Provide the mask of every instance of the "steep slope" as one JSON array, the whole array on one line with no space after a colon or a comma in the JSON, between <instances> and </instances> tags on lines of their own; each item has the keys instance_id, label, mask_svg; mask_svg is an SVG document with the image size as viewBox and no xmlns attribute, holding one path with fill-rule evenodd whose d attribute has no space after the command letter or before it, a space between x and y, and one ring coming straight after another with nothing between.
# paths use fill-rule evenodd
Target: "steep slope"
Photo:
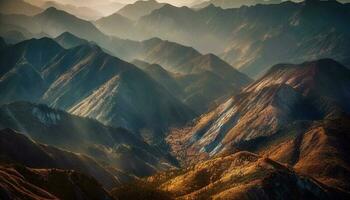
<instances>
[{"instance_id":1,"label":"steep slope","mask_svg":"<svg viewBox=\"0 0 350 200\"><path fill-rule=\"evenodd\" d=\"M39 13L43 10L42 9L33 5L22 0L2 0L0 3L0 13L5 14L15 14L34 15Z\"/></svg>"},{"instance_id":2,"label":"steep slope","mask_svg":"<svg viewBox=\"0 0 350 200\"><path fill-rule=\"evenodd\" d=\"M300 3L294 3L289 1L278 4L260 5L230 9L223 9L212 5L199 10L164 6L141 18L137 23L144 36L154 36L180 43L189 45L203 52L212 52L221 55L224 59L237 68L251 76L256 77L263 74L269 66L282 62L300 62L328 57L339 61L348 66L349 56L346 49L349 44L348 36L350 32L347 23L350 16L347 5L334 1L308 1ZM323 16L324 20L320 20L319 16Z\"/></svg>"},{"instance_id":3,"label":"steep slope","mask_svg":"<svg viewBox=\"0 0 350 200\"><path fill-rule=\"evenodd\" d=\"M170 156L162 153L144 142L138 137L126 130L121 128L113 128L104 125L95 120L78 117L59 110L55 110L43 105L39 105L22 102L6 105L0 106L0 128L11 128L25 133L36 141L46 144L52 145L75 152L86 154L105 164L107 167L111 167L112 173L114 172L113 168L117 168L115 171L121 181L125 181L125 177L121 176L124 172L132 175L141 176L149 175L159 170L164 170L175 163Z\"/></svg>"},{"instance_id":4,"label":"steep slope","mask_svg":"<svg viewBox=\"0 0 350 200\"><path fill-rule=\"evenodd\" d=\"M0 155L1 153L1 162L7 164L17 163L23 165L34 168L53 168L74 170L82 172L94 177L102 183L107 189L117 185L119 180L102 167L95 161L93 159L82 154L77 154L59 149L54 147L36 143L29 139L25 136L10 129L3 129L0 134L1 134L0 141L1 145Z\"/></svg>"},{"instance_id":5,"label":"steep slope","mask_svg":"<svg viewBox=\"0 0 350 200\"><path fill-rule=\"evenodd\" d=\"M216 109L200 117L193 127L177 130L170 134L168 140L173 146L174 152L178 152L178 157L182 159L191 161L213 156L220 152L237 147L244 143L266 137L266 138L273 137L289 125L299 121L306 120L310 121L339 116L344 111L348 113L348 105L344 103L349 101L349 93L347 85L349 84L349 70L335 61L329 60L321 60L298 65L294 65L289 68L283 65L279 65L272 68L271 72L245 89L241 94L237 95L221 105ZM318 83L317 80L326 81L322 84ZM289 76L281 76L285 71ZM303 73L312 71L316 73ZM323 85L329 85L324 88Z\"/></svg>"},{"instance_id":6,"label":"steep slope","mask_svg":"<svg viewBox=\"0 0 350 200\"><path fill-rule=\"evenodd\" d=\"M159 3L155 0L148 0L144 1L136 1L135 3L126 5L118 11L118 14L133 20L137 20L141 17L149 14L154 10L155 10L165 5L164 3Z\"/></svg>"},{"instance_id":7,"label":"steep slope","mask_svg":"<svg viewBox=\"0 0 350 200\"><path fill-rule=\"evenodd\" d=\"M323 185L313 179L300 175L283 165L267 158L262 158L254 154L246 152L240 152L232 155L215 158L195 165L182 170L174 171L153 176L147 179L146 183L154 186L171 194L176 199L263 199L274 199L278 198L287 199L291 196L301 199L327 199L334 193ZM118 196L117 190L111 193Z\"/></svg>"},{"instance_id":8,"label":"steep slope","mask_svg":"<svg viewBox=\"0 0 350 200\"><path fill-rule=\"evenodd\" d=\"M350 163L347 157L349 150L347 147L350 138L348 133L350 129L348 116L343 116L343 117L313 122L308 127L304 128L290 127L278 137L267 140L263 139L255 141L255 145L246 145L247 149L252 150L276 160L293 165L296 170L304 174L308 174L323 183L349 192L350 183L346 177L349 177L350 169ZM281 135L289 135L287 137Z\"/></svg>"},{"instance_id":9,"label":"steep slope","mask_svg":"<svg viewBox=\"0 0 350 200\"><path fill-rule=\"evenodd\" d=\"M150 64L146 62L139 60L135 60L131 63L133 64L141 69L145 72L152 78L155 80L164 87L170 92L180 99L182 98L183 92L183 88L181 88L177 80L176 81L176 76L177 74L172 73L166 70L161 66L157 64Z\"/></svg>"},{"instance_id":10,"label":"steep slope","mask_svg":"<svg viewBox=\"0 0 350 200\"><path fill-rule=\"evenodd\" d=\"M16 64L24 62L29 64L33 66L39 72L45 64L55 56L63 50L63 48L51 39L47 38L40 39L33 39L25 41L1 50L0 59L0 64L1 66L0 77L10 71L11 68L16 66Z\"/></svg>"},{"instance_id":11,"label":"steep slope","mask_svg":"<svg viewBox=\"0 0 350 200\"><path fill-rule=\"evenodd\" d=\"M0 104L7 103L14 101L22 100L35 102L37 100L43 95L43 91L48 87L45 82L41 76L33 66L23 61L23 63L17 63L15 67L5 74L0 78L0 93L1 97Z\"/></svg>"},{"instance_id":12,"label":"steep slope","mask_svg":"<svg viewBox=\"0 0 350 200\"><path fill-rule=\"evenodd\" d=\"M68 32L67 32L62 33L62 34L55 38L55 41L63 47L67 49L79 46L80 45L87 44L88 42L89 41L79 38L76 36Z\"/></svg>"},{"instance_id":13,"label":"steep slope","mask_svg":"<svg viewBox=\"0 0 350 200\"><path fill-rule=\"evenodd\" d=\"M80 199L85 200L102 199L111 200L113 199L100 185L95 179L77 172L69 170L47 169L32 169L16 165L18 166L6 167L0 166L0 188L2 191L0 195L0 199L26 199L30 200L45 199L45 200L52 199Z\"/></svg>"},{"instance_id":14,"label":"steep slope","mask_svg":"<svg viewBox=\"0 0 350 200\"><path fill-rule=\"evenodd\" d=\"M155 64L151 64L138 60L132 62L139 67L160 84L166 88L170 92L175 96L183 101L187 105L198 113L204 113L217 104L223 101L230 96L237 93L240 88L230 85L230 81L226 80L212 72L206 71L201 72L197 73L184 74L172 73L166 70L159 65Z\"/></svg>"},{"instance_id":15,"label":"steep slope","mask_svg":"<svg viewBox=\"0 0 350 200\"><path fill-rule=\"evenodd\" d=\"M184 46L173 42L153 38L153 39L142 41L142 49L137 57L150 63L158 64L171 73L176 73L176 77L174 77L184 90L184 96L180 97L192 106L196 106L194 109L200 113L207 111L211 103L228 96L232 94L236 94L244 87L251 82L250 78L234 69L233 67L216 56L212 54L203 55L191 47Z\"/></svg>"},{"instance_id":16,"label":"steep slope","mask_svg":"<svg viewBox=\"0 0 350 200\"><path fill-rule=\"evenodd\" d=\"M170 125L175 126L184 125L193 115L189 112L187 108L162 87L138 70L126 71L112 78L89 96L70 109L70 112L82 116L90 116L108 124L112 124L116 126L121 126L143 134L150 134L148 132L155 135L147 136L154 139L158 139L159 135L163 133ZM150 129L146 132L142 133L142 129Z\"/></svg>"},{"instance_id":17,"label":"steep slope","mask_svg":"<svg viewBox=\"0 0 350 200\"><path fill-rule=\"evenodd\" d=\"M56 73L57 70L62 70L61 66L68 66L67 70L63 72L51 85L44 95L43 100L54 107L63 108L71 112L79 115L92 117L110 125L117 126L121 126L138 132L142 129L148 129L157 133L162 131L170 126L184 124L193 117L193 113L182 103L161 87L135 66L104 53L99 47L93 45L87 46L76 47L78 48L69 50L69 52L57 57L65 59L59 59L59 63L55 62L48 64L44 74ZM110 89L115 88L115 96L107 95L108 98L99 98L94 100L99 102L101 106L96 106L94 101L89 101L98 95L109 94L106 90L107 85ZM70 61L72 51L74 57L86 51L83 56L77 61ZM119 108L126 112L120 112ZM100 75L96 79L96 74ZM66 61L71 62L67 65ZM148 104L143 103L148 101ZM124 109L131 108L128 110Z\"/></svg>"},{"instance_id":18,"label":"steep slope","mask_svg":"<svg viewBox=\"0 0 350 200\"><path fill-rule=\"evenodd\" d=\"M38 40L34 39L22 42L13 46L3 49L0 58L2 69L0 75L3 80L0 83L0 87L3 87L5 92L11 91L4 100L6 102L13 100L26 100L43 102L53 107L68 110L84 116L97 118L103 122L117 127L122 126L135 132L140 133L143 129L153 132L152 136L161 135L168 127L182 125L186 123L194 117L194 112L147 75L133 65L110 55L104 52L100 47L89 43L65 50L52 39L43 38ZM120 78L120 90L116 91L115 96L118 100L109 103L106 103L114 98L98 99L103 106L87 112L85 108L92 106L88 100L93 97L96 91L101 91L107 83L112 82L117 84L116 77ZM37 95L27 99L27 91L22 88L32 89L29 91ZM39 83L43 82L43 86L31 84L27 85L32 80ZM24 67L20 68L20 63L27 63L33 67ZM128 107L133 107L125 112L114 112L120 109L124 109ZM20 77L36 77L27 80ZM133 82L123 77L128 77L136 81ZM18 69L26 68L20 74ZM155 137L160 140L163 137ZM19 89L12 91L11 88ZM147 106L143 102L148 102ZM42 94L40 98L36 97ZM16 91L21 93L14 93Z\"/></svg>"},{"instance_id":19,"label":"steep slope","mask_svg":"<svg viewBox=\"0 0 350 200\"><path fill-rule=\"evenodd\" d=\"M349 112L348 108L349 96L349 70L335 61L328 59L324 59L297 65L283 64L274 66L266 75L246 88L242 92L221 105L216 109L200 117L194 125L189 127L171 131L167 139L178 159L182 160L184 164L192 164L202 160L206 160L219 155L227 155L240 150L245 150L257 153L294 166L297 171L306 174L331 187L346 191L350 188L347 180L350 162L345 156L348 151L345 144L350 141L346 133L350 130L347 125Z\"/></svg>"},{"instance_id":20,"label":"steep slope","mask_svg":"<svg viewBox=\"0 0 350 200\"><path fill-rule=\"evenodd\" d=\"M350 112L348 101L350 98L350 88L346 87L350 84L350 71L339 63L329 59L322 59L315 61L302 63L298 65L288 64L282 64L272 67L265 76L264 76L256 82L244 90L249 91L256 91L264 87L275 84L286 83L294 88L299 92L306 96L311 96L322 97L326 101L334 101L342 107L346 112Z\"/></svg>"}]
</instances>

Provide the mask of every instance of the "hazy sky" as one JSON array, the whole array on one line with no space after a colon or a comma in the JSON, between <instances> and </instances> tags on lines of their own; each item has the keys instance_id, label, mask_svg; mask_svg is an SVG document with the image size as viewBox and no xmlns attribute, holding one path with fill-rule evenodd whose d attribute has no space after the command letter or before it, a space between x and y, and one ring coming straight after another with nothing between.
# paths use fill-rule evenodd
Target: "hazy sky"
<instances>
[{"instance_id":1,"label":"hazy sky","mask_svg":"<svg viewBox=\"0 0 350 200\"><path fill-rule=\"evenodd\" d=\"M71 4L80 6L85 5L90 6L100 4L105 4L109 2L120 2L124 4L127 4L135 2L137 0L52 0L61 3L67 4ZM165 2L170 3L176 5L187 5L194 1L195 0L156 0L159 2ZM34 3L46 1L50 1L48 0L26 0L26 1Z\"/></svg>"},{"instance_id":2,"label":"hazy sky","mask_svg":"<svg viewBox=\"0 0 350 200\"><path fill-rule=\"evenodd\" d=\"M170 3L176 5L180 5L189 4L194 1L192 0L156 0L159 2L165 2ZM131 3L135 2L135 0L115 0L123 3Z\"/></svg>"}]
</instances>

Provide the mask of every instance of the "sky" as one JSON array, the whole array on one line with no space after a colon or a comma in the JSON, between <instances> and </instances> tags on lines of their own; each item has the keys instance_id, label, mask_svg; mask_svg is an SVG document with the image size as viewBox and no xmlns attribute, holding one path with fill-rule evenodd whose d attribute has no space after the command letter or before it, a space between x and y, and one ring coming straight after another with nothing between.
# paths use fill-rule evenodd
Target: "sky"
<instances>
[{"instance_id":1,"label":"sky","mask_svg":"<svg viewBox=\"0 0 350 200\"><path fill-rule=\"evenodd\" d=\"M110 2L119 2L125 4L129 4L134 2L137 0L54 0L54 1L65 4L69 4L81 6L84 5L91 6L99 4L107 4ZM179 6L184 5L188 5L194 1L195 0L156 0L159 2L166 2L175 5ZM50 0L27 0L26 1L35 3L39 2L48 1Z\"/></svg>"}]
</instances>

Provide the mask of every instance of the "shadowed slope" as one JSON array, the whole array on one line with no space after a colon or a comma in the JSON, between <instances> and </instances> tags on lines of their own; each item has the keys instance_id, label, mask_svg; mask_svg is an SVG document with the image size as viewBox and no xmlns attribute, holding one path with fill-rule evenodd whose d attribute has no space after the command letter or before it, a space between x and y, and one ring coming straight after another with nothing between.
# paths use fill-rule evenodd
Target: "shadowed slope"
<instances>
[{"instance_id":1,"label":"shadowed slope","mask_svg":"<svg viewBox=\"0 0 350 200\"><path fill-rule=\"evenodd\" d=\"M0 166L0 197L5 200L10 199L22 199L35 200L40 199L45 200L54 199L58 199L75 200L73 199L91 200L104 199L109 200L113 199L101 186L95 179L80 173L70 170L46 169L32 169L17 165L17 166L6 167Z\"/></svg>"}]
</instances>

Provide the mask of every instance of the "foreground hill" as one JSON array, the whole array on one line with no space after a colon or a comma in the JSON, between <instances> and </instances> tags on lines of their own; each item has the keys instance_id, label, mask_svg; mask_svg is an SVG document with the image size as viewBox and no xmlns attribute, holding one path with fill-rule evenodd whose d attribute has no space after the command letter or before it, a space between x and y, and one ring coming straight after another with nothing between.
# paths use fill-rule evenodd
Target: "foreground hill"
<instances>
[{"instance_id":1,"label":"foreground hill","mask_svg":"<svg viewBox=\"0 0 350 200\"><path fill-rule=\"evenodd\" d=\"M326 59L295 65L278 65L274 67L263 77L245 89L241 94L237 95L214 110L200 117L194 126L173 131L168 137L168 141L172 146L175 154L186 163L194 163L200 160L206 159L222 153L235 151L241 149L261 153L260 148L268 149L289 140L299 143L303 134L311 134L316 131L320 138L325 138L324 133L313 129L313 123L325 123L330 119L336 119L343 121L349 113L348 106L349 98L349 70L333 60ZM342 164L338 167L346 169L344 173L348 173L349 162L340 154L335 153ZM337 140L348 141L343 133L343 128L339 125L339 130L335 130ZM283 162L287 155L283 153L284 145L270 152L271 156L280 149L279 157ZM330 184L335 187L347 188L349 184L338 180L343 183ZM344 152L342 145L335 145L336 152ZM321 141L326 148L334 148L329 146L328 139ZM290 164L297 164L298 156L293 158ZM329 168L337 168L338 164L334 162ZM320 163L324 154L316 156ZM305 146L311 145L312 141L305 141ZM302 150L295 146L295 153ZM327 174L328 178L333 176Z\"/></svg>"},{"instance_id":2,"label":"foreground hill","mask_svg":"<svg viewBox=\"0 0 350 200\"><path fill-rule=\"evenodd\" d=\"M145 183L167 193L175 199L205 199L209 198L214 199L273 199L279 198L286 199L290 197L301 199L327 199L331 197L345 198L347 195L331 189L325 186L311 178L298 174L291 169L279 163L267 158L262 158L254 154L247 152L240 152L227 156L219 157L203 162L194 165L185 169L171 172L158 174L147 179ZM112 190L112 194L118 198L123 195L123 192L129 192L124 188ZM128 195L136 195L132 193Z\"/></svg>"},{"instance_id":3,"label":"foreground hill","mask_svg":"<svg viewBox=\"0 0 350 200\"><path fill-rule=\"evenodd\" d=\"M0 151L2 164L19 164L34 168L54 168L70 170L75 170L89 175L95 178L107 188L111 188L121 183L117 178L123 178L123 173L113 175L91 158L82 154L77 154L59 149L54 147L37 143L29 139L25 136L10 129L3 129L0 133L0 139L1 147Z\"/></svg>"},{"instance_id":4,"label":"foreground hill","mask_svg":"<svg viewBox=\"0 0 350 200\"><path fill-rule=\"evenodd\" d=\"M347 177L350 177L350 163L347 157L349 150L347 146L350 140L349 134L350 126L349 127L350 117L344 117L333 119L314 122L310 127L304 131L300 131L294 128L288 130L290 136L283 139L279 138L279 139L262 140L255 145L256 149L250 149L268 156L271 158L294 166L295 170L301 173L310 175L323 183L346 191L350 191L350 183ZM297 133L293 136L293 131ZM267 148L264 148L265 144Z\"/></svg>"},{"instance_id":5,"label":"foreground hill","mask_svg":"<svg viewBox=\"0 0 350 200\"><path fill-rule=\"evenodd\" d=\"M15 166L0 167L0 187L2 191L0 195L1 199L26 199L30 200L45 199L49 200L64 199L70 200L77 199L87 200L100 199L112 200L113 199L100 185L97 181L90 177L80 173L70 170L48 169L32 169L17 165Z\"/></svg>"}]
</instances>

